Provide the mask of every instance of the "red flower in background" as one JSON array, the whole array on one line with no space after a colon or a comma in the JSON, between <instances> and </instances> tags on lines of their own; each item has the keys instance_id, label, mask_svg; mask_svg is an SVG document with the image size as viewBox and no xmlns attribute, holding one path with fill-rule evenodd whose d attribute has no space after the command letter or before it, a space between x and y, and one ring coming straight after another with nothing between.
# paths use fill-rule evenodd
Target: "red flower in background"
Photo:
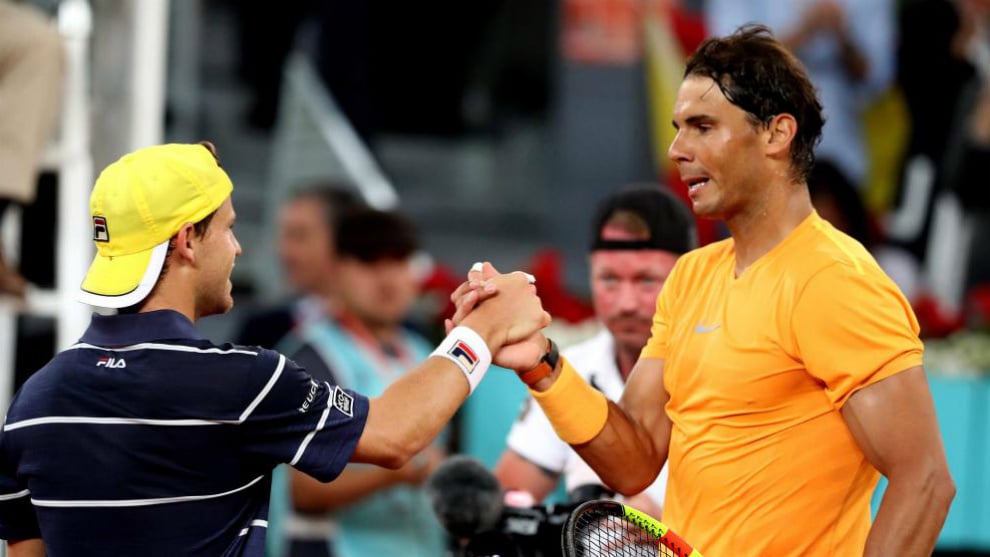
<instances>
[{"instance_id":1,"label":"red flower in background","mask_svg":"<svg viewBox=\"0 0 990 557\"><path fill-rule=\"evenodd\" d=\"M933 297L923 293L913 302L913 307L921 328L921 337L926 338L943 338L963 328L965 324L965 319L962 312L948 310Z\"/></svg>"}]
</instances>

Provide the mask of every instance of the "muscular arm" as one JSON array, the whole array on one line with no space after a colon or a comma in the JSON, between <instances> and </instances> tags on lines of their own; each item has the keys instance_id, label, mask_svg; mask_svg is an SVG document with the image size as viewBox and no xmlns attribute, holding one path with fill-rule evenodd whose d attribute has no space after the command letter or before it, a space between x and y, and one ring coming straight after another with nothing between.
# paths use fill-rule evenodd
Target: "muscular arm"
<instances>
[{"instance_id":1,"label":"muscular arm","mask_svg":"<svg viewBox=\"0 0 990 557\"><path fill-rule=\"evenodd\" d=\"M42 539L28 539L26 540L7 541L7 557L45 557L46 553Z\"/></svg>"},{"instance_id":2,"label":"muscular arm","mask_svg":"<svg viewBox=\"0 0 990 557\"><path fill-rule=\"evenodd\" d=\"M631 496L644 490L656 479L667 457L671 428L671 423L665 411L668 396L663 386L664 359L644 358L637 362L629 378L620 403L608 402L608 418L603 430L589 442L573 447L608 486L624 495ZM559 369L535 386L536 390L547 390L559 373Z\"/></svg>"},{"instance_id":3,"label":"muscular arm","mask_svg":"<svg viewBox=\"0 0 990 557\"><path fill-rule=\"evenodd\" d=\"M926 556L931 554L955 493L955 487L949 472L932 400L923 368L914 367L862 389L850 397L842 409L842 414L852 434L868 459L887 479L889 483L867 541L864 555L868 557L881 555Z\"/></svg>"}]
</instances>

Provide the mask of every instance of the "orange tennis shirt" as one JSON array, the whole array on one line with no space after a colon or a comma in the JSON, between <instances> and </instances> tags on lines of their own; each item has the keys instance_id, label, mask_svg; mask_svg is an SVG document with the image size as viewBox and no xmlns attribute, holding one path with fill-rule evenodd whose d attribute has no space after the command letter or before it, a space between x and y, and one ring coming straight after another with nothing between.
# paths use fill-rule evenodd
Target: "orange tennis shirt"
<instances>
[{"instance_id":1,"label":"orange tennis shirt","mask_svg":"<svg viewBox=\"0 0 990 557\"><path fill-rule=\"evenodd\" d=\"M707 556L861 556L870 525L870 499L879 476L851 436L840 413L841 406L860 388L922 363L923 346L918 336L919 327L909 303L864 247L813 213L777 246L736 277L734 245L731 239L690 252L680 259L660 294L651 337L641 357L665 359L663 384L670 396L666 410L673 424L669 452L669 481L662 520Z\"/></svg>"}]
</instances>

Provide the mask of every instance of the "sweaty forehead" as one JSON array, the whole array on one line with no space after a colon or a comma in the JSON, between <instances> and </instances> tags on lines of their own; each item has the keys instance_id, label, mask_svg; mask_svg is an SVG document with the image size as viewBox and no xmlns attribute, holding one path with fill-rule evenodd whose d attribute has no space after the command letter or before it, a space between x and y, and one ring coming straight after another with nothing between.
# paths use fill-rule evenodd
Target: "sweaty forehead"
<instances>
[{"instance_id":1,"label":"sweaty forehead","mask_svg":"<svg viewBox=\"0 0 990 557\"><path fill-rule=\"evenodd\" d=\"M710 100L714 98L709 96L713 94L718 97L722 97L722 93L715 80L708 76L696 75L692 75L685 78L684 83L695 91L701 97Z\"/></svg>"},{"instance_id":2,"label":"sweaty forehead","mask_svg":"<svg viewBox=\"0 0 990 557\"><path fill-rule=\"evenodd\" d=\"M696 106L710 105L727 101L722 92L713 79L703 76L692 75L684 79L680 87L675 104L675 113Z\"/></svg>"}]
</instances>

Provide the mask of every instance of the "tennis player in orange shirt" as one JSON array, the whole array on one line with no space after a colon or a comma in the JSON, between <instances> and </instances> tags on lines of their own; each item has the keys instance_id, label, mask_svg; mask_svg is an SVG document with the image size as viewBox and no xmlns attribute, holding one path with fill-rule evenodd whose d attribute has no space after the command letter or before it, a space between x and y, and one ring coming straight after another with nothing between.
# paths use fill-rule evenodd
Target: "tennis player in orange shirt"
<instances>
[{"instance_id":1,"label":"tennis player in orange shirt","mask_svg":"<svg viewBox=\"0 0 990 557\"><path fill-rule=\"evenodd\" d=\"M689 188L695 214L724 221L732 237L685 254L676 264L658 299L651 337L633 371L620 403L611 403L585 383L540 333L495 355L495 362L525 361L517 355L546 345L547 354L538 368L517 370L562 439L570 443L608 485L624 494L637 493L652 482L668 459L670 476L662 520L706 555L799 556L930 556L954 493L924 369L918 323L907 301L862 245L834 228L814 212L805 183L825 119L815 91L798 61L762 26L748 26L727 37L709 39L690 57L674 108L675 137L668 153ZM457 322L489 294L479 287L497 271L487 264L456 292ZM871 525L870 498L881 473L890 481L875 521Z\"/></svg>"}]
</instances>

